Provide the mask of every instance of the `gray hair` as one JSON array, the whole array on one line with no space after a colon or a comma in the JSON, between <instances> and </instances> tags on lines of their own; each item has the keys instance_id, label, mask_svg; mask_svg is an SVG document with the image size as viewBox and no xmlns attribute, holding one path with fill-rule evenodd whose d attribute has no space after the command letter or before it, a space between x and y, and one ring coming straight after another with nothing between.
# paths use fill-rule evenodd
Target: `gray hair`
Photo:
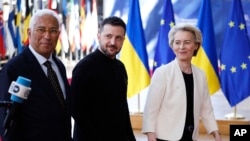
<instances>
[{"instance_id":1,"label":"gray hair","mask_svg":"<svg viewBox=\"0 0 250 141\"><path fill-rule=\"evenodd\" d=\"M181 24L177 25L174 25L176 26L172 27L168 34L169 42L169 46L172 47L173 47L173 43L175 39L174 38L174 34L175 36L176 32L181 31L186 31L192 33L195 41L197 45L198 44L199 45L198 49L195 51L194 52L193 56L196 56L197 52L198 52L199 48L202 44L202 34L200 30L196 27L192 25L188 24Z\"/></svg>"},{"instance_id":2,"label":"gray hair","mask_svg":"<svg viewBox=\"0 0 250 141\"><path fill-rule=\"evenodd\" d=\"M38 19L42 16L46 15L50 15L57 19L59 30L60 28L61 21L59 16L55 11L48 9L42 9L37 11L32 16L30 20L29 28L32 30L34 27L34 25L37 20Z\"/></svg>"}]
</instances>

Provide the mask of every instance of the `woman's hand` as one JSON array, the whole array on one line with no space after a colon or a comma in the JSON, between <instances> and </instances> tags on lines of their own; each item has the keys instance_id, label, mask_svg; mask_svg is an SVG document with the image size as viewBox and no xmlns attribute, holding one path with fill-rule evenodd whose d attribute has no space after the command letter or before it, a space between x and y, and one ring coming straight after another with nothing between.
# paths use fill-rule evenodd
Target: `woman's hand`
<instances>
[{"instance_id":1,"label":"woman's hand","mask_svg":"<svg viewBox=\"0 0 250 141\"><path fill-rule=\"evenodd\" d=\"M148 141L156 141L156 136L154 132L149 132L145 135L147 135Z\"/></svg>"},{"instance_id":2,"label":"woman's hand","mask_svg":"<svg viewBox=\"0 0 250 141\"><path fill-rule=\"evenodd\" d=\"M213 131L212 133L214 137L215 141L222 141L222 139L220 133L217 131Z\"/></svg>"}]
</instances>

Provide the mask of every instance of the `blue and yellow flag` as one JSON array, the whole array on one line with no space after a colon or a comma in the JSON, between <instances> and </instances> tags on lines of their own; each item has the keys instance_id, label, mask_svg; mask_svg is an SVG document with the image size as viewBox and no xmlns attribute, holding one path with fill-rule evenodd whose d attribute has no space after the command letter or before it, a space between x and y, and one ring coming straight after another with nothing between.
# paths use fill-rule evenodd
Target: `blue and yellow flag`
<instances>
[{"instance_id":1,"label":"blue and yellow flag","mask_svg":"<svg viewBox=\"0 0 250 141\"><path fill-rule=\"evenodd\" d=\"M22 34L21 30L22 26L21 28L22 24L21 26L22 22L22 17L21 4L21 0L17 0L17 8L16 23L16 35L17 49L17 53L19 54L23 51L22 38L21 34Z\"/></svg>"},{"instance_id":2,"label":"blue and yellow flag","mask_svg":"<svg viewBox=\"0 0 250 141\"><path fill-rule=\"evenodd\" d=\"M137 94L142 90L148 86L150 82L150 78L148 62L148 57L146 48L146 44L144 34L141 18L140 12L139 1L137 0L130 0L130 4L129 11L127 26L127 33L126 38L124 42L123 47L120 54L120 58L121 60L124 64L126 68L128 76L128 92L127 97L131 97Z\"/></svg>"},{"instance_id":3,"label":"blue and yellow flag","mask_svg":"<svg viewBox=\"0 0 250 141\"><path fill-rule=\"evenodd\" d=\"M153 73L155 69L164 64L166 64L173 60L175 57L175 55L172 50L169 46L168 41L168 35L169 31L175 24L173 8L171 1L172 0L165 0L163 12L162 17L160 23L160 28L158 36L158 40L155 48L155 52L153 66Z\"/></svg>"},{"instance_id":4,"label":"blue and yellow flag","mask_svg":"<svg viewBox=\"0 0 250 141\"><path fill-rule=\"evenodd\" d=\"M210 0L203 0L201 4L201 6L197 25L201 31L203 36L203 42L198 52L196 57L193 57L192 62L195 65L204 71L206 75L210 95L214 94L216 92L220 89L220 85L218 71L218 60L216 50L215 39L213 23Z\"/></svg>"},{"instance_id":5,"label":"blue and yellow flag","mask_svg":"<svg viewBox=\"0 0 250 141\"><path fill-rule=\"evenodd\" d=\"M222 47L220 59L221 65L220 64L221 74L220 74L222 90L229 103L232 107L236 105L243 100L249 96L250 96L250 44L247 32L242 5L240 0L233 0L233 4L232 4L230 16L224 38L223 46Z\"/></svg>"}]
</instances>

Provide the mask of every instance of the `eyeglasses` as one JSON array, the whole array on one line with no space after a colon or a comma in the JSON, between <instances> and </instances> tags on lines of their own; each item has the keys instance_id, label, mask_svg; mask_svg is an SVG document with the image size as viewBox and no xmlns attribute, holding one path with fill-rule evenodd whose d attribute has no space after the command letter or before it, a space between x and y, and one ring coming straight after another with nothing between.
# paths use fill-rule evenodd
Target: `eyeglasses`
<instances>
[{"instance_id":1,"label":"eyeglasses","mask_svg":"<svg viewBox=\"0 0 250 141\"><path fill-rule=\"evenodd\" d=\"M40 34L43 35L48 32L48 34L53 35L53 36L58 35L59 31L60 30L56 29L51 28L53 29L48 29L48 30L44 28L36 28L35 31Z\"/></svg>"}]
</instances>

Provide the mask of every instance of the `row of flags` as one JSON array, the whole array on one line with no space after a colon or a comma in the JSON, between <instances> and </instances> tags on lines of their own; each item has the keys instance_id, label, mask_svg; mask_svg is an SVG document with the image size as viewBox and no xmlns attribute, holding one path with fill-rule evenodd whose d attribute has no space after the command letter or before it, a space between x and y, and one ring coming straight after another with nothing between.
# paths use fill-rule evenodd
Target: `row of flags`
<instances>
[{"instance_id":1,"label":"row of flags","mask_svg":"<svg viewBox=\"0 0 250 141\"><path fill-rule=\"evenodd\" d=\"M56 49L57 53L61 51L65 53L69 53L67 52L73 53L79 51L84 52L87 54L97 47L97 36L96 36L98 32L98 20L97 5L96 0L49 0L47 4L57 5L55 6L48 6L55 10L60 14L62 15L62 19L63 21L61 29L61 35L60 35Z\"/></svg>"},{"instance_id":2,"label":"row of flags","mask_svg":"<svg viewBox=\"0 0 250 141\"><path fill-rule=\"evenodd\" d=\"M9 3L10 10L9 12L8 21L3 21L3 11L3 5L0 5L0 45L0 56L2 60L7 54L10 58L15 55L21 53L24 48L28 46L28 40L27 29L29 26L30 19L33 13L40 9L46 8L51 9L57 12L60 16L62 21L61 28L61 32L56 49L56 53L58 54L61 52L65 53L74 52L78 50L85 52L90 52L92 48L94 48L97 46L96 37L98 30L98 26L97 5L96 0L50 0L46 1L42 0L16 0L16 3L14 4ZM10 36L12 40L7 40L8 36Z\"/></svg>"},{"instance_id":3,"label":"row of flags","mask_svg":"<svg viewBox=\"0 0 250 141\"><path fill-rule=\"evenodd\" d=\"M10 57L12 57L16 54L21 52L24 46L28 45L28 36L26 31L28 27L30 16L29 6L26 5L26 15L24 18L22 15L21 4L25 1L17 0L16 1L16 6L11 5L13 4L8 4L9 8L9 11L3 11L3 5L0 6L0 18L1 23L0 24L3 26L0 26L1 33L0 34L0 45L1 43L0 50L1 50L0 55L0 60L5 58L6 54ZM7 18L8 16L8 21L4 21L3 16L5 14L7 14L3 12L9 12ZM24 2L28 3L27 0Z\"/></svg>"},{"instance_id":4,"label":"row of flags","mask_svg":"<svg viewBox=\"0 0 250 141\"><path fill-rule=\"evenodd\" d=\"M250 45L247 33L241 2L240 0L233 0L228 25L226 25L226 32L223 46L221 50L219 58L217 58L211 5L209 0L202 0L197 26L201 31L203 35L203 43L196 57L193 58L192 63L198 66L206 73L209 89L211 96L221 88L231 106L235 106L250 95L250 69L248 68L250 61ZM41 0L34 1L30 0L25 0L26 10L25 18L22 15L21 8L22 0L17 0L16 7L11 10L9 14L9 19L7 24L3 24L2 16L0 16L0 55L4 56L6 51L13 52L17 51L18 53L22 51L24 45L28 45L27 41L28 37L24 31L28 26L29 20L33 12L38 8L52 8L62 15L62 23L61 33L56 50L58 52L62 51L66 53L69 51L73 52L76 50L87 50L88 54L92 46L97 46L96 37L98 26L98 22L96 0L50 0L44 5L45 1ZM128 20L127 23L127 32L123 47L120 54L120 58L124 63L128 73L129 78L128 87L128 97L132 97L139 94L143 89L147 88L150 82L150 77L156 68L173 60L175 56L170 48L168 44L168 32L175 24L174 12L171 0L165 0L162 17L159 31L158 40L156 45L152 72L150 71L146 46L141 17L139 0L130 0Z\"/></svg>"},{"instance_id":5,"label":"row of flags","mask_svg":"<svg viewBox=\"0 0 250 141\"><path fill-rule=\"evenodd\" d=\"M250 95L250 45L243 13L241 1L239 0L233 0L231 10L230 16L228 21L228 25L225 25L226 31L223 47L222 47L219 58L217 58L212 14L211 5L209 0L202 0L197 26L201 30L203 37L203 43L200 48L196 57L193 58L192 63L202 69L206 74L210 94L212 95L221 88L226 98L231 106L235 106ZM138 94L142 90L148 86L150 81L150 74L146 50L146 47L141 20L139 0L130 0L130 3L127 26L127 37L124 43L124 47L122 49L120 59L123 61L128 72L129 81L128 90L128 98ZM164 4L164 8L160 25L158 40L155 49L155 53L153 67L153 71L158 67L171 61L176 58L168 44L168 32L175 24L174 14L171 0L165 0Z\"/></svg>"}]
</instances>

